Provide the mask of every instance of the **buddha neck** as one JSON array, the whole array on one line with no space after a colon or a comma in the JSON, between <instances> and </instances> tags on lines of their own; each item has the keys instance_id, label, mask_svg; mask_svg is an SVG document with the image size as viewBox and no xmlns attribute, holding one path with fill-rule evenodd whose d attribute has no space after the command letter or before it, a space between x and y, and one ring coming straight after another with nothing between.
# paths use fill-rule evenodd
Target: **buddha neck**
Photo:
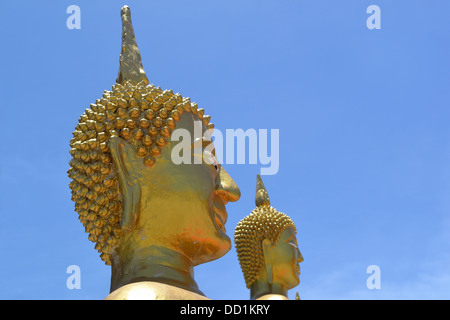
<instances>
[{"instance_id":1,"label":"buddha neck","mask_svg":"<svg viewBox=\"0 0 450 320\"><path fill-rule=\"evenodd\" d=\"M265 295L272 294L276 294L281 295L285 297L287 297L287 290L286 286L276 283L269 284L266 279L260 278L258 278L252 285L250 288L250 296L251 300L255 300Z\"/></svg>"},{"instance_id":2,"label":"buddha neck","mask_svg":"<svg viewBox=\"0 0 450 320\"><path fill-rule=\"evenodd\" d=\"M183 254L174 250L161 246L153 245L141 248L129 245L121 245L116 251L113 256L112 263L111 292L127 284L144 281L152 281L178 287L201 295L205 295L199 289L197 284L194 279L194 273L191 260Z\"/></svg>"}]
</instances>

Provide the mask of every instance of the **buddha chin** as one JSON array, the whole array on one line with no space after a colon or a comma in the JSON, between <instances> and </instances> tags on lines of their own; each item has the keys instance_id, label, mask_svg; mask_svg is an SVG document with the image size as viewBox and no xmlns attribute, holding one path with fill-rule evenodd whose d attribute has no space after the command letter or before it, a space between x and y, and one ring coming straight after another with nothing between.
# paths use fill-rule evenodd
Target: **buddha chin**
<instances>
[{"instance_id":1,"label":"buddha chin","mask_svg":"<svg viewBox=\"0 0 450 320\"><path fill-rule=\"evenodd\" d=\"M141 218L136 229L132 232L133 236L127 237L137 253L140 249L144 250L151 246L164 247L179 252L191 260L192 265L194 266L220 258L230 250L231 246L230 238L221 230L216 226L213 210L208 206L203 203L195 203L198 201L181 202L175 205L170 203L170 199L166 199L168 203L173 211L160 211L149 213L148 217L145 211L141 212ZM170 217L171 213L184 212L186 213ZM164 203L157 206L160 209L164 208ZM161 202L156 200L152 204L157 204ZM190 213L196 212L195 217ZM174 219L178 223L174 226ZM172 226L170 227L160 227L162 226ZM138 237L140 241L136 241Z\"/></svg>"},{"instance_id":2,"label":"buddha chin","mask_svg":"<svg viewBox=\"0 0 450 320\"><path fill-rule=\"evenodd\" d=\"M188 216L185 229L180 229L178 236L171 239L175 238L179 241L178 246L181 250L184 253L190 257L194 266L210 261L215 260L225 255L231 248L231 241L225 232L225 229L218 226L217 220L219 219L210 204L199 204L200 209L195 212L201 213L205 218L202 223L197 223L201 220L197 220L194 225Z\"/></svg>"}]
</instances>

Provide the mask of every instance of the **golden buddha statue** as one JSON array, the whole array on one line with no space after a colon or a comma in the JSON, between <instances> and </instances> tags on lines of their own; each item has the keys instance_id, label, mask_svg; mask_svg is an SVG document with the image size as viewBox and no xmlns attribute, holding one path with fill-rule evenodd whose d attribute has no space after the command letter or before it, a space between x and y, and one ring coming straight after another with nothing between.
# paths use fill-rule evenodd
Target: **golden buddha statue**
<instances>
[{"instance_id":1,"label":"golden buddha statue","mask_svg":"<svg viewBox=\"0 0 450 320\"><path fill-rule=\"evenodd\" d=\"M255 202L257 206L250 214L239 222L235 230L235 245L241 267L243 272L246 285L250 290L250 299L255 300L288 300L287 292L299 284L300 268L299 263L304 260L298 248L296 236L296 228L291 218L285 214L278 211L270 205L270 200L261 178L258 174Z\"/></svg>"},{"instance_id":2,"label":"golden buddha statue","mask_svg":"<svg viewBox=\"0 0 450 320\"><path fill-rule=\"evenodd\" d=\"M193 267L220 258L230 250L231 243L224 226L227 219L226 203L240 199L239 188L221 165L217 163L210 141L202 139L193 143L201 146L191 149L191 158L203 157L209 151L209 161L203 161L199 164L175 164L171 157L174 144L170 138L175 129L183 129L194 133L194 123L201 121L202 134L213 129L210 119L196 104L178 94L150 85L143 68L131 21L130 9L126 6L121 9L122 23L122 47L119 72L115 85L82 114L73 134L69 174L73 200L81 221L104 262L111 267L111 289L106 299L207 299L198 287L194 279Z\"/></svg>"}]
</instances>

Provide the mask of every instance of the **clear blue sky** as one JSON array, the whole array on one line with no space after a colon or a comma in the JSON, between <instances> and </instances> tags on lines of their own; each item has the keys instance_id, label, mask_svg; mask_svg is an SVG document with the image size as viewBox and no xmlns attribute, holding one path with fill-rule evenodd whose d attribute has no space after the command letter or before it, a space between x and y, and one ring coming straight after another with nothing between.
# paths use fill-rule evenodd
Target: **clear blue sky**
<instances>
[{"instance_id":1,"label":"clear blue sky","mask_svg":"<svg viewBox=\"0 0 450 320\"><path fill-rule=\"evenodd\" d=\"M292 217L298 229L299 246L305 260L301 265L301 284L288 294L293 298L297 290L304 299L450 299L450 30L448 1L365 0L331 1L239 0L220 1L22 1L3 1L0 25L1 96L0 229L0 299L103 299L109 292L110 268L104 265L77 218L68 185L69 141L80 114L114 84L118 70L121 35L120 9L125 3L131 7L134 27L144 66L151 82L189 97L205 109L218 129L280 129L280 169L277 175L263 177L274 207ZM224 258L195 268L196 278L201 290L211 299L249 299L234 248ZM237 222L253 209L256 176L261 165L233 165L225 166L241 189L242 199L228 205L227 232L231 238ZM76 264L81 267L81 290L70 290L66 288L67 266ZM73 3L81 7L81 30L68 30L66 8ZM366 7L374 4L381 8L381 30L368 30ZM381 269L381 290L367 290L368 265L378 265Z\"/></svg>"}]
</instances>

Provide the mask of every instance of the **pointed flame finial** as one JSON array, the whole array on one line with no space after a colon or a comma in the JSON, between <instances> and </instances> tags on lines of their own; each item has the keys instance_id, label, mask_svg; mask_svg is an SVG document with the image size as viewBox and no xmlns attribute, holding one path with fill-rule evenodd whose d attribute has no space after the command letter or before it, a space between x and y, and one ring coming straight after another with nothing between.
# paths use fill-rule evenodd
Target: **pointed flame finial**
<instances>
[{"instance_id":1,"label":"pointed flame finial","mask_svg":"<svg viewBox=\"0 0 450 320\"><path fill-rule=\"evenodd\" d=\"M270 206L270 201L268 193L259 174L257 174L257 181L256 190L255 203L257 207L266 206Z\"/></svg>"},{"instance_id":2,"label":"pointed flame finial","mask_svg":"<svg viewBox=\"0 0 450 320\"><path fill-rule=\"evenodd\" d=\"M131 12L129 6L123 6L121 10L122 26L122 45L120 57L120 64L118 76L116 82L124 85L128 80L137 83L143 81L147 86L149 82L147 77L143 68L141 57L136 41L131 19Z\"/></svg>"}]
</instances>

